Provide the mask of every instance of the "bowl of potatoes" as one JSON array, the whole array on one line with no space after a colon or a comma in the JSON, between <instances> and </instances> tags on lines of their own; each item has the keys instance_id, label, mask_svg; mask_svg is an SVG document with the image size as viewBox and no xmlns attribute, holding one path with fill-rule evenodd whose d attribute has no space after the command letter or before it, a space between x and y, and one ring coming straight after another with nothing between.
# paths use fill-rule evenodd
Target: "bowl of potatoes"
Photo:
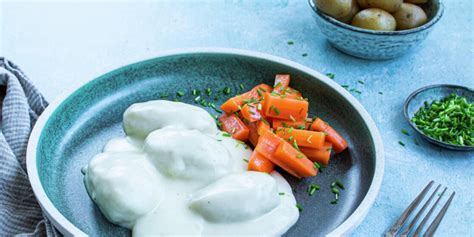
<instances>
[{"instance_id":1,"label":"bowl of potatoes","mask_svg":"<svg viewBox=\"0 0 474 237\"><path fill-rule=\"evenodd\" d=\"M366 59L377 60L392 59L414 50L426 38L443 14L443 4L438 0L309 0L310 5L315 14L313 14L319 27L330 43L332 45L339 50L353 56Z\"/></svg>"}]
</instances>

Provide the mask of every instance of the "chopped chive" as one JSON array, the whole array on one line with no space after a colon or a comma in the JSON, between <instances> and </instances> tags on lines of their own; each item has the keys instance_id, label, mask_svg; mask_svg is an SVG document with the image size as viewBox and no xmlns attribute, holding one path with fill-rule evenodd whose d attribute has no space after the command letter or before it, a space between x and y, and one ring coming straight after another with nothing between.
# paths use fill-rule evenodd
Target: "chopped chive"
<instances>
[{"instance_id":1,"label":"chopped chive","mask_svg":"<svg viewBox=\"0 0 474 237\"><path fill-rule=\"evenodd\" d=\"M166 98L170 96L166 93L164 93L160 94L161 99L162 98Z\"/></svg>"},{"instance_id":2,"label":"chopped chive","mask_svg":"<svg viewBox=\"0 0 474 237\"><path fill-rule=\"evenodd\" d=\"M223 90L223 92L225 95L229 95L231 92L231 88L227 87L226 86Z\"/></svg>"},{"instance_id":3,"label":"chopped chive","mask_svg":"<svg viewBox=\"0 0 474 237\"><path fill-rule=\"evenodd\" d=\"M300 152L298 152L296 156L296 158L299 158L300 159L304 157L304 156L305 155Z\"/></svg>"},{"instance_id":4,"label":"chopped chive","mask_svg":"<svg viewBox=\"0 0 474 237\"><path fill-rule=\"evenodd\" d=\"M274 88L276 88L280 86L281 84L281 83L279 80L274 86Z\"/></svg>"},{"instance_id":5,"label":"chopped chive","mask_svg":"<svg viewBox=\"0 0 474 237\"><path fill-rule=\"evenodd\" d=\"M301 213L303 210L302 206L298 203L297 202L296 207Z\"/></svg>"},{"instance_id":6,"label":"chopped chive","mask_svg":"<svg viewBox=\"0 0 474 237\"><path fill-rule=\"evenodd\" d=\"M257 88L257 92L259 96L262 96L262 92L258 89Z\"/></svg>"},{"instance_id":7,"label":"chopped chive","mask_svg":"<svg viewBox=\"0 0 474 237\"><path fill-rule=\"evenodd\" d=\"M287 44L289 45L293 45L295 43L292 41L288 41Z\"/></svg>"},{"instance_id":8,"label":"chopped chive","mask_svg":"<svg viewBox=\"0 0 474 237\"><path fill-rule=\"evenodd\" d=\"M378 94L383 95L383 92L380 92L379 90Z\"/></svg>"},{"instance_id":9,"label":"chopped chive","mask_svg":"<svg viewBox=\"0 0 474 237\"><path fill-rule=\"evenodd\" d=\"M335 74L333 73L326 73L326 77L327 75L330 79L334 79L335 78Z\"/></svg>"},{"instance_id":10,"label":"chopped chive","mask_svg":"<svg viewBox=\"0 0 474 237\"><path fill-rule=\"evenodd\" d=\"M278 115L280 114L280 112L278 108L274 107L273 108L274 112Z\"/></svg>"},{"instance_id":11,"label":"chopped chive","mask_svg":"<svg viewBox=\"0 0 474 237\"><path fill-rule=\"evenodd\" d=\"M342 185L342 181L341 183L340 181L336 179L335 184L336 182L336 184L339 188L344 190L345 188L343 184Z\"/></svg>"},{"instance_id":12,"label":"chopped chive","mask_svg":"<svg viewBox=\"0 0 474 237\"><path fill-rule=\"evenodd\" d=\"M200 100L200 96L197 96L194 100L195 102L199 102Z\"/></svg>"},{"instance_id":13,"label":"chopped chive","mask_svg":"<svg viewBox=\"0 0 474 237\"><path fill-rule=\"evenodd\" d=\"M274 96L279 97L281 95L273 91L270 93L273 97Z\"/></svg>"},{"instance_id":14,"label":"chopped chive","mask_svg":"<svg viewBox=\"0 0 474 237\"><path fill-rule=\"evenodd\" d=\"M228 132L224 132L223 131L222 136L227 137L231 137L231 134L227 133Z\"/></svg>"},{"instance_id":15,"label":"chopped chive","mask_svg":"<svg viewBox=\"0 0 474 237\"><path fill-rule=\"evenodd\" d=\"M264 88L260 87L259 86L259 90L264 91L262 92L267 92Z\"/></svg>"},{"instance_id":16,"label":"chopped chive","mask_svg":"<svg viewBox=\"0 0 474 237\"><path fill-rule=\"evenodd\" d=\"M296 140L293 140L293 146L296 150L300 151L300 150L297 144Z\"/></svg>"},{"instance_id":17,"label":"chopped chive","mask_svg":"<svg viewBox=\"0 0 474 237\"><path fill-rule=\"evenodd\" d=\"M344 84L342 85L340 86L347 89L348 87L349 89L349 85Z\"/></svg>"},{"instance_id":18,"label":"chopped chive","mask_svg":"<svg viewBox=\"0 0 474 237\"><path fill-rule=\"evenodd\" d=\"M288 133L292 133L294 129L293 127L292 127L288 129Z\"/></svg>"},{"instance_id":19,"label":"chopped chive","mask_svg":"<svg viewBox=\"0 0 474 237\"><path fill-rule=\"evenodd\" d=\"M409 136L409 134L407 130L405 129L401 129L401 133L405 134L405 135Z\"/></svg>"},{"instance_id":20,"label":"chopped chive","mask_svg":"<svg viewBox=\"0 0 474 237\"><path fill-rule=\"evenodd\" d=\"M401 141L397 142L402 146L405 146L405 144Z\"/></svg>"},{"instance_id":21,"label":"chopped chive","mask_svg":"<svg viewBox=\"0 0 474 237\"><path fill-rule=\"evenodd\" d=\"M307 53L303 53L302 56L305 57L309 55Z\"/></svg>"},{"instance_id":22,"label":"chopped chive","mask_svg":"<svg viewBox=\"0 0 474 237\"><path fill-rule=\"evenodd\" d=\"M259 103L257 106L257 110L261 111L262 109L262 104Z\"/></svg>"},{"instance_id":23,"label":"chopped chive","mask_svg":"<svg viewBox=\"0 0 474 237\"><path fill-rule=\"evenodd\" d=\"M192 90L192 95L195 96L199 94L199 91L195 89Z\"/></svg>"},{"instance_id":24,"label":"chopped chive","mask_svg":"<svg viewBox=\"0 0 474 237\"><path fill-rule=\"evenodd\" d=\"M262 117L261 117L260 121L264 122L266 125L270 125L268 121Z\"/></svg>"},{"instance_id":25,"label":"chopped chive","mask_svg":"<svg viewBox=\"0 0 474 237\"><path fill-rule=\"evenodd\" d=\"M361 84L365 84L365 82L361 80L358 80L358 83Z\"/></svg>"},{"instance_id":26,"label":"chopped chive","mask_svg":"<svg viewBox=\"0 0 474 237\"><path fill-rule=\"evenodd\" d=\"M207 88L206 91L206 93L209 97L212 93L212 92L211 88Z\"/></svg>"},{"instance_id":27,"label":"chopped chive","mask_svg":"<svg viewBox=\"0 0 474 237\"><path fill-rule=\"evenodd\" d=\"M335 204L337 204L337 200L332 200L330 203L334 205Z\"/></svg>"},{"instance_id":28,"label":"chopped chive","mask_svg":"<svg viewBox=\"0 0 474 237\"><path fill-rule=\"evenodd\" d=\"M239 86L242 91L244 89L244 85L242 84L239 85Z\"/></svg>"},{"instance_id":29,"label":"chopped chive","mask_svg":"<svg viewBox=\"0 0 474 237\"><path fill-rule=\"evenodd\" d=\"M245 162L248 163L249 161L250 160L243 158L245 159L241 159Z\"/></svg>"},{"instance_id":30,"label":"chopped chive","mask_svg":"<svg viewBox=\"0 0 474 237\"><path fill-rule=\"evenodd\" d=\"M279 192L280 197L281 196L286 194L283 192Z\"/></svg>"},{"instance_id":31,"label":"chopped chive","mask_svg":"<svg viewBox=\"0 0 474 237\"><path fill-rule=\"evenodd\" d=\"M340 192L338 188L334 187L331 188L332 193L337 194L341 193Z\"/></svg>"},{"instance_id":32,"label":"chopped chive","mask_svg":"<svg viewBox=\"0 0 474 237\"><path fill-rule=\"evenodd\" d=\"M180 97L184 96L184 92L180 91L178 91L177 90L176 95Z\"/></svg>"},{"instance_id":33,"label":"chopped chive","mask_svg":"<svg viewBox=\"0 0 474 237\"><path fill-rule=\"evenodd\" d=\"M290 113L290 116L289 116L292 121L295 122L296 122L296 120Z\"/></svg>"}]
</instances>

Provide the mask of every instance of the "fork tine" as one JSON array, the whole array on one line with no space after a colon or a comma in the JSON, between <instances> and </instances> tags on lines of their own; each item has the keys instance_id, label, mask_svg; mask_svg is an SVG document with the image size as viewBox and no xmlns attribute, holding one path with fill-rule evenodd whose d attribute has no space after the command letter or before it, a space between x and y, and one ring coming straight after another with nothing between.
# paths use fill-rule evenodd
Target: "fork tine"
<instances>
[{"instance_id":1,"label":"fork tine","mask_svg":"<svg viewBox=\"0 0 474 237\"><path fill-rule=\"evenodd\" d=\"M400 217L389 230L385 235L385 237L390 237L395 236L402 227L404 223L411 213L419 204L433 184L434 182L433 180L428 183L428 184L418 195L402 214Z\"/></svg>"},{"instance_id":2,"label":"fork tine","mask_svg":"<svg viewBox=\"0 0 474 237\"><path fill-rule=\"evenodd\" d=\"M431 202L433 198L441 186L440 184L439 184L434 191L430 196L423 206L421 208L413 219L408 226L400 235L402 237L407 237L409 233L412 229L421 215L429 205Z\"/></svg>"},{"instance_id":3,"label":"fork tine","mask_svg":"<svg viewBox=\"0 0 474 237\"><path fill-rule=\"evenodd\" d=\"M433 236L435 231L436 231L440 223L444 217L448 209L455 194L455 192L453 192L448 200L442 208L434 220L428 228L424 235L424 237L426 237Z\"/></svg>"},{"instance_id":4,"label":"fork tine","mask_svg":"<svg viewBox=\"0 0 474 237\"><path fill-rule=\"evenodd\" d=\"M446 186L443 191L433 205L429 211L423 219L416 230L415 231L413 235L413 237L418 237L419 234L422 230L424 225L428 220L432 213L436 208L437 205L443 196L447 189Z\"/></svg>"}]
</instances>

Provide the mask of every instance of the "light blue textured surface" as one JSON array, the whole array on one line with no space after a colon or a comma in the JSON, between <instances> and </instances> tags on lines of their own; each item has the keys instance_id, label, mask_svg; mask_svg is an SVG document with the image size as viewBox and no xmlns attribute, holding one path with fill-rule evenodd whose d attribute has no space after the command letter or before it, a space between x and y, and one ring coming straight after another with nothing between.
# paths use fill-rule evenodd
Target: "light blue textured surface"
<instances>
[{"instance_id":1,"label":"light blue textured surface","mask_svg":"<svg viewBox=\"0 0 474 237\"><path fill-rule=\"evenodd\" d=\"M74 84L81 84L121 65L153 57L161 50L186 47L228 47L248 49L272 54L290 59L322 72L336 73L336 81L359 89L363 93L356 96L373 117L383 137L386 159L385 175L380 194L367 217L355 232L353 236L376 236L383 233L429 180L440 182L457 192L452 205L437 232L441 236L468 236L474 234L474 206L472 187L474 183L474 153L447 151L420 140L420 147L413 143L413 132L403 118L402 105L409 93L422 86L438 83L451 83L474 87L474 24L473 20L474 2L470 0L445 1L445 15L441 20L420 49L413 53L391 61L367 61L347 56L330 47L320 32L311 16L312 12L305 1L285 1L222 0L211 3L198 3L194 1L169 2L109 3L20 3L8 2L0 3L0 53L20 65L49 100ZM412 134L409 138L399 131L404 127ZM405 147L399 146L398 141L406 143ZM286 44L289 40L294 41L294 45ZM364 81L365 85L359 84L358 80Z\"/></svg>"}]
</instances>

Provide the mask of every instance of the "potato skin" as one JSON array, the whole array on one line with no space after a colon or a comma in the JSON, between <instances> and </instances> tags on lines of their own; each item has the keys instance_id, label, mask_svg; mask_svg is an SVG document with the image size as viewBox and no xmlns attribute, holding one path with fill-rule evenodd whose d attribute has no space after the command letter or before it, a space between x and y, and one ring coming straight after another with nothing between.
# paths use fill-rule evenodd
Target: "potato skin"
<instances>
[{"instance_id":1,"label":"potato skin","mask_svg":"<svg viewBox=\"0 0 474 237\"><path fill-rule=\"evenodd\" d=\"M388 31L394 31L396 28L396 21L394 17L389 13L383 10L375 8L368 8L370 9L365 9L361 11L355 15L352 21L352 25L358 27L371 30Z\"/></svg>"},{"instance_id":2,"label":"potato skin","mask_svg":"<svg viewBox=\"0 0 474 237\"><path fill-rule=\"evenodd\" d=\"M421 7L418 6L410 3L403 3L398 11L394 12L393 15L397 22L397 30L403 30L415 28L422 25L426 23L428 19L426 14Z\"/></svg>"},{"instance_id":3,"label":"potato skin","mask_svg":"<svg viewBox=\"0 0 474 237\"><path fill-rule=\"evenodd\" d=\"M313 0L318 9L325 13L326 14L335 18L338 19L346 17L350 14L352 5L352 0Z\"/></svg>"},{"instance_id":4,"label":"potato skin","mask_svg":"<svg viewBox=\"0 0 474 237\"><path fill-rule=\"evenodd\" d=\"M428 0L405 0L404 2L408 3L419 4L423 4L428 2Z\"/></svg>"},{"instance_id":5,"label":"potato skin","mask_svg":"<svg viewBox=\"0 0 474 237\"><path fill-rule=\"evenodd\" d=\"M357 0L352 0L351 6L351 10L349 14L345 17L341 18L338 18L338 20L345 23L350 24L353 18L360 10L360 9L358 5Z\"/></svg>"},{"instance_id":6,"label":"potato skin","mask_svg":"<svg viewBox=\"0 0 474 237\"><path fill-rule=\"evenodd\" d=\"M386 11L391 13L397 11L400 7L403 2L403 0L358 0L359 6L362 8L378 8Z\"/></svg>"}]
</instances>

